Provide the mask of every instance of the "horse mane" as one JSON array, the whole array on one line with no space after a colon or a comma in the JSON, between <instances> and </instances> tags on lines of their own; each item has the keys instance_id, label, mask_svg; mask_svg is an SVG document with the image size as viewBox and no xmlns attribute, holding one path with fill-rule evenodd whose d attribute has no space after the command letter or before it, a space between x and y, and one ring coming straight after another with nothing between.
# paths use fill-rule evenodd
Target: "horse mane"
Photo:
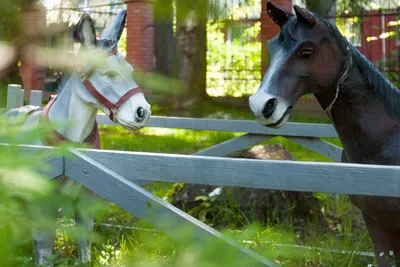
<instances>
[{"instance_id":1,"label":"horse mane","mask_svg":"<svg viewBox=\"0 0 400 267\"><path fill-rule=\"evenodd\" d=\"M361 73L364 83L372 96L378 95L384 103L384 107L389 116L393 118L400 118L400 90L391 83L380 71L374 64L370 61L357 49L341 34L337 27L319 16L321 21L325 23L337 41L344 55L346 56L351 52L353 63Z\"/></svg>"},{"instance_id":2,"label":"horse mane","mask_svg":"<svg viewBox=\"0 0 400 267\"><path fill-rule=\"evenodd\" d=\"M375 65L371 62L358 50L342 35L337 27L319 15L313 12L313 14L317 19L318 23L323 23L327 26L331 33L338 43L343 55L347 58L349 52L351 54L353 62L353 66L357 67L361 74L365 86L372 96L376 95L380 97L384 104L385 109L389 116L395 118L400 118L400 90L393 85L379 70ZM295 27L298 22L295 15L292 15L287 22L281 29L279 36L279 40L283 42L286 49L290 48L290 43L297 40L293 36L291 29Z\"/></svg>"}]
</instances>

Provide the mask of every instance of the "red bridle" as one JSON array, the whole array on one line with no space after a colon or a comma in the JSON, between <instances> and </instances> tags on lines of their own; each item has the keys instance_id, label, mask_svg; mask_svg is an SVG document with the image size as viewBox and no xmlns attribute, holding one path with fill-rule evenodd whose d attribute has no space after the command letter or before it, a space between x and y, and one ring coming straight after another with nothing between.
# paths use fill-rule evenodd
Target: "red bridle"
<instances>
[{"instance_id":1,"label":"red bridle","mask_svg":"<svg viewBox=\"0 0 400 267\"><path fill-rule=\"evenodd\" d=\"M109 113L109 117L114 123L115 116L118 111L123 104L132 96L138 93L144 93L142 89L138 87L131 89L122 96L117 102L113 104L107 99L103 96L101 94L93 85L89 80L89 79L93 72L93 69L89 69L88 71L84 73L80 76L81 80L91 94L101 103L109 110L110 114ZM114 49L107 53L108 56L114 55L118 53L117 50Z\"/></svg>"}]
</instances>

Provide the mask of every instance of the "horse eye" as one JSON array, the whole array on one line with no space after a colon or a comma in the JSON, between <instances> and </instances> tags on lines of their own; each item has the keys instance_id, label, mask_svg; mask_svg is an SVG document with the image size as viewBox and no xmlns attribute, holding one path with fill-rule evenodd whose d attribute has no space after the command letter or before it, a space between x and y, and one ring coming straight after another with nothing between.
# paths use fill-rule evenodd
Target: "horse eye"
<instances>
[{"instance_id":1,"label":"horse eye","mask_svg":"<svg viewBox=\"0 0 400 267\"><path fill-rule=\"evenodd\" d=\"M306 48L302 50L301 50L299 54L298 53L298 57L303 58L308 58L312 56L314 54L315 50L312 48Z\"/></svg>"},{"instance_id":2,"label":"horse eye","mask_svg":"<svg viewBox=\"0 0 400 267\"><path fill-rule=\"evenodd\" d=\"M107 71L104 75L108 76L110 78L115 78L120 75L116 72L114 71Z\"/></svg>"}]
</instances>

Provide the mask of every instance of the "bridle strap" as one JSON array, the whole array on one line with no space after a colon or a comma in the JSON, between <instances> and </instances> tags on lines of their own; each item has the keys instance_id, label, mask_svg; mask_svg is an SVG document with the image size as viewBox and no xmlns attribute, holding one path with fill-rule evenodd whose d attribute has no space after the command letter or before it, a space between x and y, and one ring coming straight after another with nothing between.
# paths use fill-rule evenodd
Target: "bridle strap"
<instances>
[{"instance_id":1,"label":"bridle strap","mask_svg":"<svg viewBox=\"0 0 400 267\"><path fill-rule=\"evenodd\" d=\"M143 93L142 89L138 87L132 89L127 92L114 104L112 103L102 95L101 94L93 85L88 79L87 79L83 81L83 82L86 87L91 94L101 103L109 110L110 114L109 113L109 117L113 122L115 117L115 116L118 111L123 104L132 96L138 93Z\"/></svg>"},{"instance_id":2,"label":"bridle strap","mask_svg":"<svg viewBox=\"0 0 400 267\"><path fill-rule=\"evenodd\" d=\"M144 94L143 90L139 87L138 87L131 89L127 92L114 104L112 103L101 94L93 85L89 80L89 79L93 73L93 69L89 69L88 71L84 73L83 78L81 78L81 79L83 83L91 94L102 104L109 110L109 117L114 123L115 116L118 111L123 104L132 96L138 93L142 93ZM107 53L108 57L109 56L117 54L119 52L118 51L114 49Z\"/></svg>"}]
</instances>

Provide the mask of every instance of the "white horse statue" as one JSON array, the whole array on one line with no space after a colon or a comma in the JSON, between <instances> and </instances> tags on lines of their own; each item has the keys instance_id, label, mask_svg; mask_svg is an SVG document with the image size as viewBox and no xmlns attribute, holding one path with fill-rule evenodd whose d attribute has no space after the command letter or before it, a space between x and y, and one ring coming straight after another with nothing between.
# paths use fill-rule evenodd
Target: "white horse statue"
<instances>
[{"instance_id":1,"label":"white horse statue","mask_svg":"<svg viewBox=\"0 0 400 267\"><path fill-rule=\"evenodd\" d=\"M132 78L133 69L118 52L116 48L126 21L126 11L121 11L97 40L93 22L89 15L83 14L79 22L74 28L74 38L81 43L81 48L87 51L101 49L106 55L106 64L94 67L88 64L81 69L74 71L65 83L59 94L51 99L45 108L30 106L26 106L8 111L5 117L26 116L22 126L35 126L42 120L52 122L71 121L75 122L73 126L58 126L54 131L54 138L49 139L39 138L33 145L48 145L52 146L65 141L91 144L94 148L99 148L99 133L96 116L99 109L108 115L111 120L130 130L137 130L146 126L151 113L151 106L146 100L143 92ZM52 266L53 246L55 238L55 230L33 229L35 266ZM82 264L91 262L91 240L80 236L78 240L78 259ZM93 231L94 223L93 214L80 214L75 205L74 210L77 225L90 232ZM44 214L56 220L58 210L47 211L43 210L31 212L39 220ZM56 179L64 186L68 182L68 177L60 177Z\"/></svg>"}]
</instances>

